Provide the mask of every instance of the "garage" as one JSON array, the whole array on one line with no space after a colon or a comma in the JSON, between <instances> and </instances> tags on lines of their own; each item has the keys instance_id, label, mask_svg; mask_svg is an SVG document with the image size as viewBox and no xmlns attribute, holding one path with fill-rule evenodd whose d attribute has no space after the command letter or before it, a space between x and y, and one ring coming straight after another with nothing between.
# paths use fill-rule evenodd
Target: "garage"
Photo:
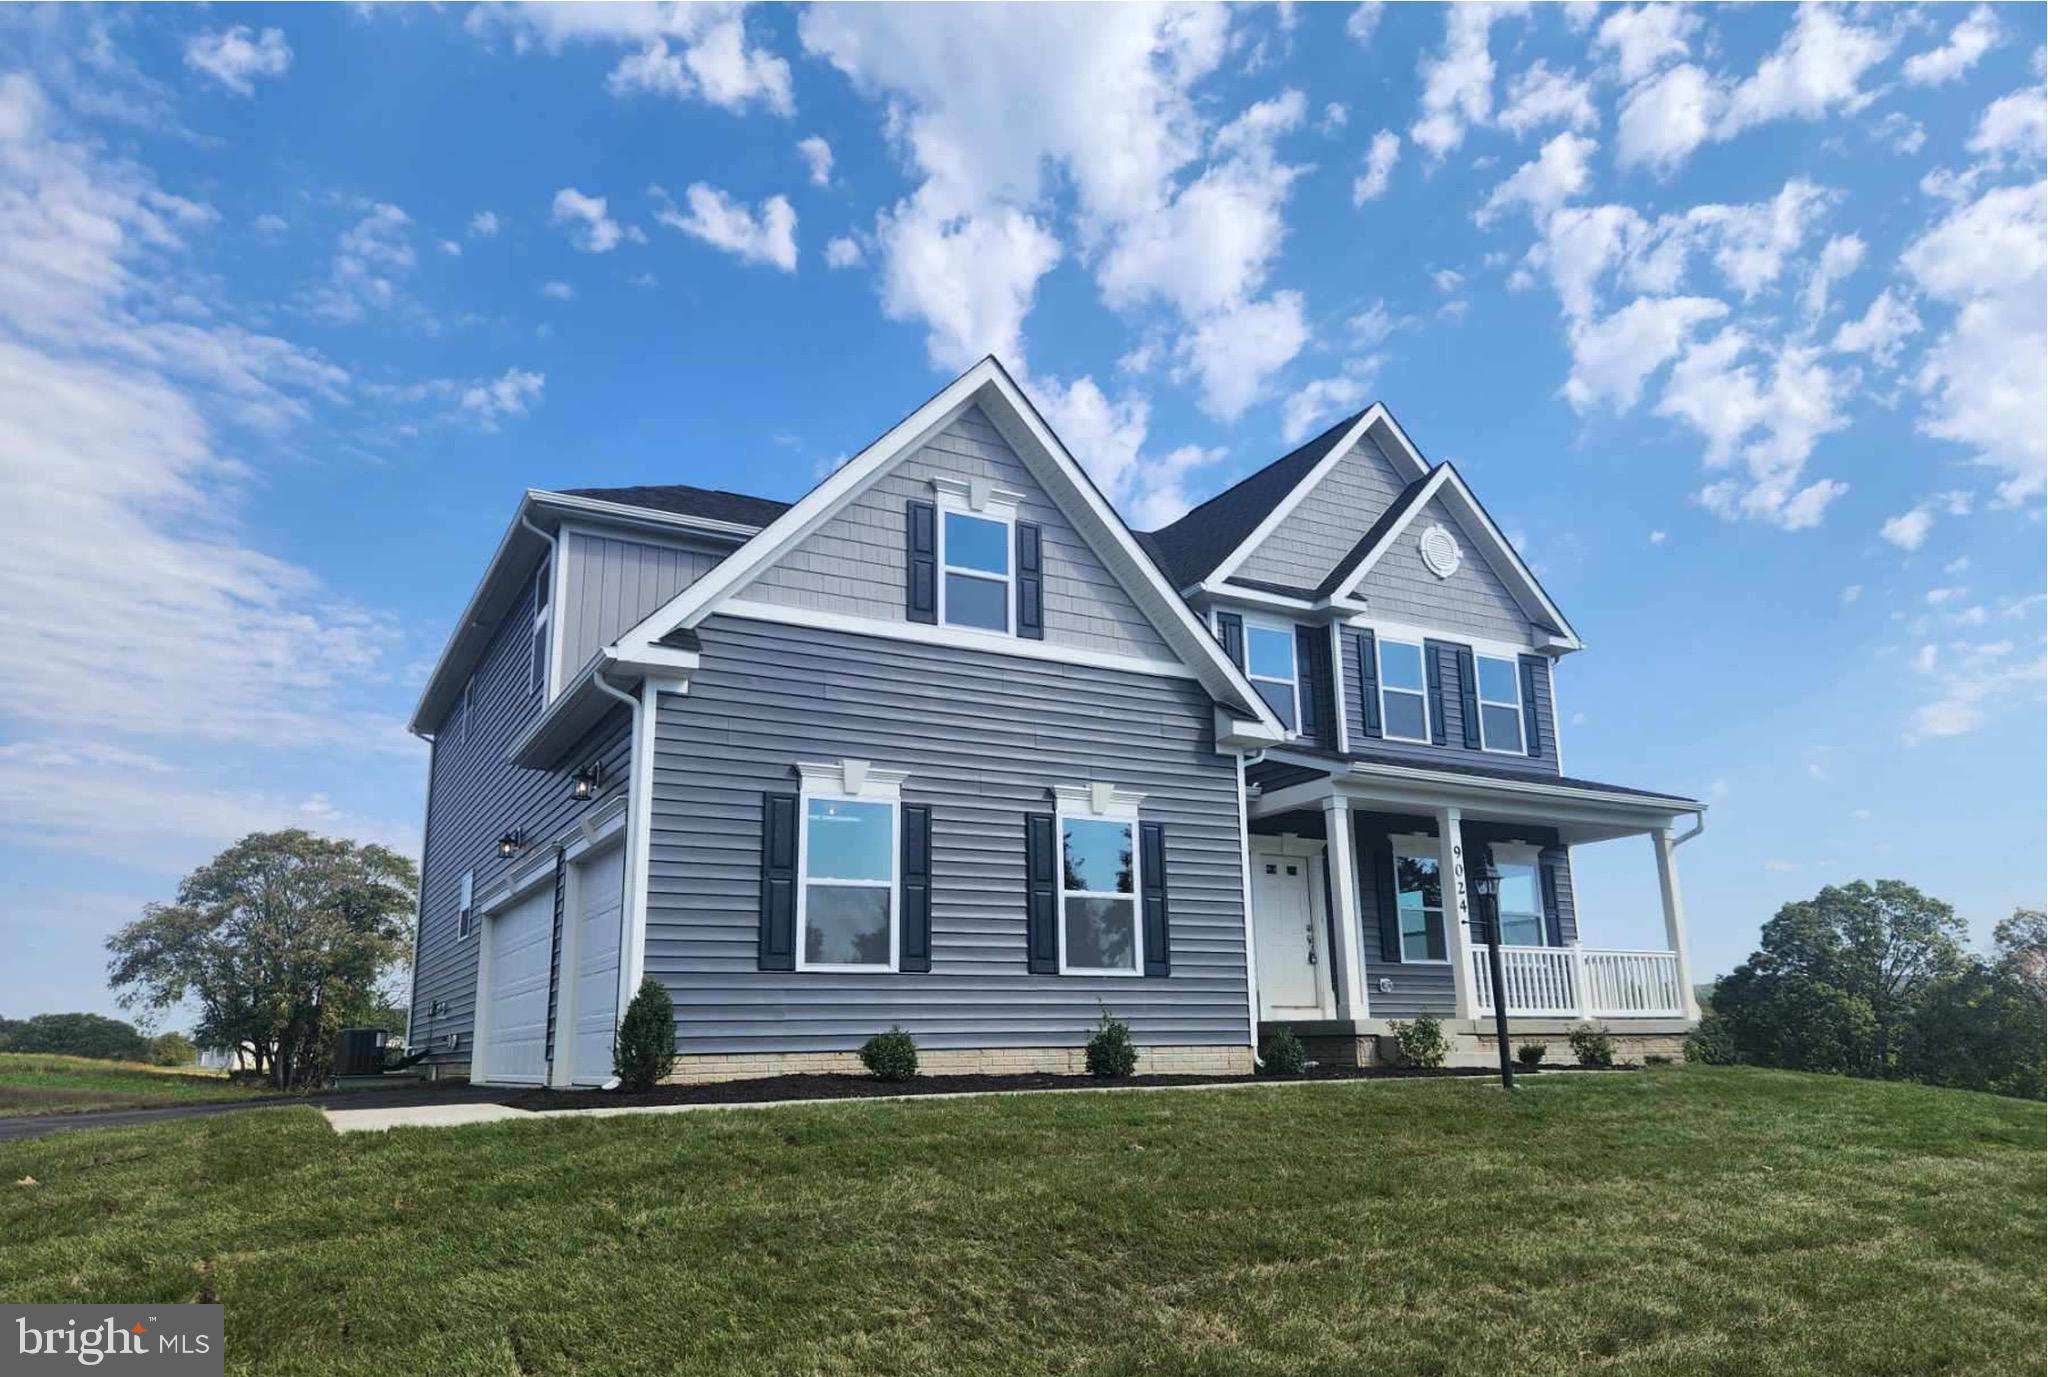
<instances>
[{"instance_id":1,"label":"garage","mask_svg":"<svg viewBox=\"0 0 2048 1377\"><path fill-rule=\"evenodd\" d=\"M486 919L480 978L483 1027L479 1035L483 1066L477 1078L492 1083L543 1084L546 1076L546 1045L554 901L552 887L548 885Z\"/></svg>"},{"instance_id":2,"label":"garage","mask_svg":"<svg viewBox=\"0 0 2048 1377\"><path fill-rule=\"evenodd\" d=\"M571 1079L576 1085L600 1085L613 1075L613 1047L620 973L620 943L623 902L624 847L615 845L595 857L575 864L570 893L575 918L572 939L574 979L572 1001Z\"/></svg>"}]
</instances>

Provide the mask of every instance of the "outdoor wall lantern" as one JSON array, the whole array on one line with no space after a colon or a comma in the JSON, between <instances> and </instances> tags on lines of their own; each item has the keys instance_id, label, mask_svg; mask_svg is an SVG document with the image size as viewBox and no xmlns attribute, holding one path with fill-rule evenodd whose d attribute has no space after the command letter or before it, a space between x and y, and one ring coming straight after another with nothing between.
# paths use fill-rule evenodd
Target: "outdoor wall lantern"
<instances>
[{"instance_id":1,"label":"outdoor wall lantern","mask_svg":"<svg viewBox=\"0 0 2048 1377\"><path fill-rule=\"evenodd\" d=\"M515 855L524 847L525 839L523 832L517 828L502 834L497 843L498 854L505 859Z\"/></svg>"},{"instance_id":2,"label":"outdoor wall lantern","mask_svg":"<svg viewBox=\"0 0 2048 1377\"><path fill-rule=\"evenodd\" d=\"M573 777L570 796L573 801L586 802L593 798L601 787L603 782L603 770L600 762L592 762L586 766Z\"/></svg>"}]
</instances>

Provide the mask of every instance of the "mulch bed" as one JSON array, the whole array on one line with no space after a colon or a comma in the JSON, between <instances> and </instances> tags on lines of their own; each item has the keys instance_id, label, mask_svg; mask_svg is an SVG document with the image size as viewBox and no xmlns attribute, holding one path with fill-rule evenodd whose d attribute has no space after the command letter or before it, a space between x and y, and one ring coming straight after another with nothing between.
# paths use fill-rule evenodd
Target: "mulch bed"
<instances>
[{"instance_id":1,"label":"mulch bed","mask_svg":"<svg viewBox=\"0 0 2048 1377\"><path fill-rule=\"evenodd\" d=\"M537 1090L510 1096L499 1103L531 1111L695 1104L745 1104L787 1100L810 1101L1001 1091L1039 1091L1209 1085L1226 1086L1279 1079L1274 1077L1172 1074L1135 1075L1118 1079L1045 1073L921 1075L907 1081L885 1082L871 1076L848 1074L800 1074L699 1084L662 1084L645 1093L596 1090ZM1316 1067L1295 1080L1338 1081L1425 1078L1489 1078L1499 1075L1496 1068L1411 1068L1377 1066L1364 1068ZM1533 1074L1518 1066L1516 1076Z\"/></svg>"}]
</instances>

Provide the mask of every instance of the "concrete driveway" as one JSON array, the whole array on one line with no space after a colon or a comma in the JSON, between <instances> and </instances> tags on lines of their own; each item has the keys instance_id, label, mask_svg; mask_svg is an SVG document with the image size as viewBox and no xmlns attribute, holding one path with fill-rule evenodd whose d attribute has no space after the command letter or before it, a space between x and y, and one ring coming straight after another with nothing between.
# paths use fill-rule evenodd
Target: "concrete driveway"
<instances>
[{"instance_id":1,"label":"concrete driveway","mask_svg":"<svg viewBox=\"0 0 2048 1377\"><path fill-rule=\"evenodd\" d=\"M41 1137L60 1132L90 1129L136 1127L175 1119L258 1110L295 1107L368 1109L397 1109L449 1105L492 1105L523 1091L461 1084L427 1085L414 1084L401 1087L328 1092L298 1096L97 1112L0 1117L0 1143Z\"/></svg>"}]
</instances>

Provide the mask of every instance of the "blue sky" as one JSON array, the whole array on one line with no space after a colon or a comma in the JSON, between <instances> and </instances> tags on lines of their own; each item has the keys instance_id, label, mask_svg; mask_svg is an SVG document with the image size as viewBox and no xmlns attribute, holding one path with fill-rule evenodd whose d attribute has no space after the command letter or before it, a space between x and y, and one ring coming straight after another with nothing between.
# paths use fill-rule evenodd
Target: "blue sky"
<instances>
[{"instance_id":1,"label":"blue sky","mask_svg":"<svg viewBox=\"0 0 2048 1377\"><path fill-rule=\"evenodd\" d=\"M1135 526L1155 525L1370 399L1384 399L1430 458L1456 460L1590 644L1558 673L1569 772L1711 799L1709 831L1679 854L1700 971L1731 967L1776 906L1831 881L1896 875L1958 904L1976 932L2043 893L2043 13L2039 7L1321 7L1130 7L12 9L0 14L0 456L18 525L0 552L1 1013L105 1007L105 934L241 832L293 823L416 849L426 753L401 722L523 488L673 481L793 497L985 351L1004 358ZM1660 932L1647 844L1587 848L1578 867L1588 941L1647 946Z\"/></svg>"}]
</instances>

